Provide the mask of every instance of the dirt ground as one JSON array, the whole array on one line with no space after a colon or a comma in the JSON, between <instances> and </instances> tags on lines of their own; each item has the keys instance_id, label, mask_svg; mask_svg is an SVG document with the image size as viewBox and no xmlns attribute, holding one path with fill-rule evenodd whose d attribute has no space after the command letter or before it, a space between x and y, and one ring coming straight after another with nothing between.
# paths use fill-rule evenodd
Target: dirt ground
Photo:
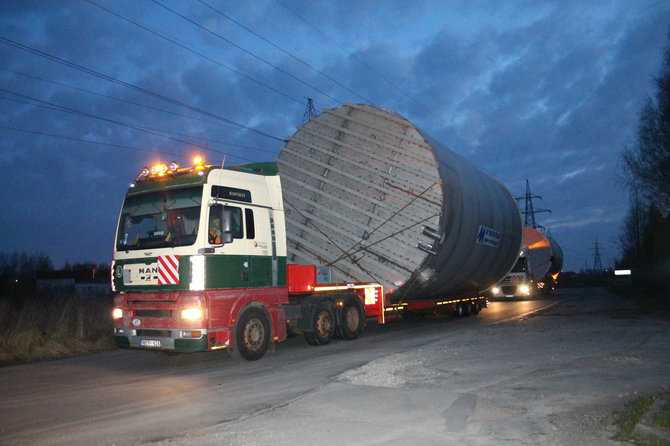
<instances>
[{"instance_id":1,"label":"dirt ground","mask_svg":"<svg viewBox=\"0 0 670 446\"><path fill-rule=\"evenodd\" d=\"M670 383L670 322L640 310L628 302L599 289L560 292L549 308L472 330L466 330L420 347L371 361L333 377L331 382L284 405L235 422L212 428L208 433L166 442L172 444L242 444L401 445L412 444L435 445L605 445L624 444L614 440L613 412L626 402L644 395L668 390ZM520 305L516 302L500 302L493 305Z\"/></svg>"}]
</instances>

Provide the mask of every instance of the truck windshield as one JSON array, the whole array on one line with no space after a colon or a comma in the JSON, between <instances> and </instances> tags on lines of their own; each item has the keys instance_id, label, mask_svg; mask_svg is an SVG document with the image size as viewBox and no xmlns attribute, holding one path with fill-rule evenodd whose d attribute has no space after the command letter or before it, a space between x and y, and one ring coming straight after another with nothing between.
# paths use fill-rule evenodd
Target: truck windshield
<instances>
[{"instance_id":1,"label":"truck windshield","mask_svg":"<svg viewBox=\"0 0 670 446\"><path fill-rule=\"evenodd\" d=\"M526 258L524 257L520 257L514 267L510 272L515 273L525 272L526 270Z\"/></svg>"},{"instance_id":2,"label":"truck windshield","mask_svg":"<svg viewBox=\"0 0 670 446\"><path fill-rule=\"evenodd\" d=\"M169 191L163 191L128 197L125 200L120 220L116 248L121 251L192 245L195 241L197 236L202 194L202 187L191 188Z\"/></svg>"}]
</instances>

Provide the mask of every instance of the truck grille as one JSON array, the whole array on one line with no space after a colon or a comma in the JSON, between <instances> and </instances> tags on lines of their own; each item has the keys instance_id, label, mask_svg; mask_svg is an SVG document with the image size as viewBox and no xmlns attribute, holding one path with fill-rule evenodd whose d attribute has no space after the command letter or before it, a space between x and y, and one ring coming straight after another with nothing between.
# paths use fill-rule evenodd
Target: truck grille
<instances>
[{"instance_id":1,"label":"truck grille","mask_svg":"<svg viewBox=\"0 0 670 446\"><path fill-rule=\"evenodd\" d=\"M140 309L134 311L137 317L162 318L172 318L172 310L138 310Z\"/></svg>"},{"instance_id":2,"label":"truck grille","mask_svg":"<svg viewBox=\"0 0 670 446\"><path fill-rule=\"evenodd\" d=\"M158 337L171 337L171 333L170 330L158 330L144 329L140 329L136 331L137 335L137 336Z\"/></svg>"},{"instance_id":3,"label":"truck grille","mask_svg":"<svg viewBox=\"0 0 670 446\"><path fill-rule=\"evenodd\" d=\"M516 286L501 286L503 294L514 294L516 291Z\"/></svg>"}]
</instances>

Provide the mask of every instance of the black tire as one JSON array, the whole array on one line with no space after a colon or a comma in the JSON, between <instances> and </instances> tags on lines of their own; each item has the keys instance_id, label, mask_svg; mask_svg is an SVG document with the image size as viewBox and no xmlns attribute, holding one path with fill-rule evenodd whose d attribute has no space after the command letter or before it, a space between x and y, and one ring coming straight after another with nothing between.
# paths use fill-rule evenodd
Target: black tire
<instances>
[{"instance_id":1,"label":"black tire","mask_svg":"<svg viewBox=\"0 0 670 446\"><path fill-rule=\"evenodd\" d=\"M475 315L479 313L481 309L480 305L478 301L471 303L471 314Z\"/></svg>"},{"instance_id":2,"label":"black tire","mask_svg":"<svg viewBox=\"0 0 670 446\"><path fill-rule=\"evenodd\" d=\"M265 312L258 308L253 307L244 311L237 321L235 335L235 348L239 355L245 359L250 361L260 359L265 353L268 347L270 340L270 326Z\"/></svg>"},{"instance_id":3,"label":"black tire","mask_svg":"<svg viewBox=\"0 0 670 446\"><path fill-rule=\"evenodd\" d=\"M336 325L331 303L325 302L319 303L316 311L315 311L310 324L311 330L304 332L304 336L307 342L312 345L324 345L329 343L335 334L335 329Z\"/></svg>"},{"instance_id":4,"label":"black tire","mask_svg":"<svg viewBox=\"0 0 670 446\"><path fill-rule=\"evenodd\" d=\"M341 312L342 317L338 329L339 337L346 340L353 340L359 337L364 327L364 319L362 310L358 304L354 301L347 302Z\"/></svg>"},{"instance_id":5,"label":"black tire","mask_svg":"<svg viewBox=\"0 0 670 446\"><path fill-rule=\"evenodd\" d=\"M463 306L461 303L457 303L454 312L454 316L458 317L462 317L465 315Z\"/></svg>"}]
</instances>

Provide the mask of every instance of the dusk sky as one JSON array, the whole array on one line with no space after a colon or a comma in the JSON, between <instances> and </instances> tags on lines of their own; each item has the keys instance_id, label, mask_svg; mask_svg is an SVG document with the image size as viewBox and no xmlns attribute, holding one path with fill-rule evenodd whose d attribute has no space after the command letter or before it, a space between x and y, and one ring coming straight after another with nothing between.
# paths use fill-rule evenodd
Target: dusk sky
<instances>
[{"instance_id":1,"label":"dusk sky","mask_svg":"<svg viewBox=\"0 0 670 446\"><path fill-rule=\"evenodd\" d=\"M533 193L542 196L534 207L553 211L535 216L564 249L566 271L593 266L594 244L598 239L603 266L609 266L619 254L618 237L630 202L621 180L620 157L625 147L634 145L640 109L648 96L653 96L670 30L670 1L652 1L336 1L94 0L39 1L19 0L0 2L0 141L2 220L0 224L0 252L46 253L58 269L66 262L110 263L119 209L128 186L146 164L177 160L187 165L193 155L203 154L211 164L220 164L225 154L227 164L273 160L302 121L307 97L314 99L317 112L349 102L374 104L391 109L503 183L516 196L524 195L527 178Z\"/></svg>"}]
</instances>

